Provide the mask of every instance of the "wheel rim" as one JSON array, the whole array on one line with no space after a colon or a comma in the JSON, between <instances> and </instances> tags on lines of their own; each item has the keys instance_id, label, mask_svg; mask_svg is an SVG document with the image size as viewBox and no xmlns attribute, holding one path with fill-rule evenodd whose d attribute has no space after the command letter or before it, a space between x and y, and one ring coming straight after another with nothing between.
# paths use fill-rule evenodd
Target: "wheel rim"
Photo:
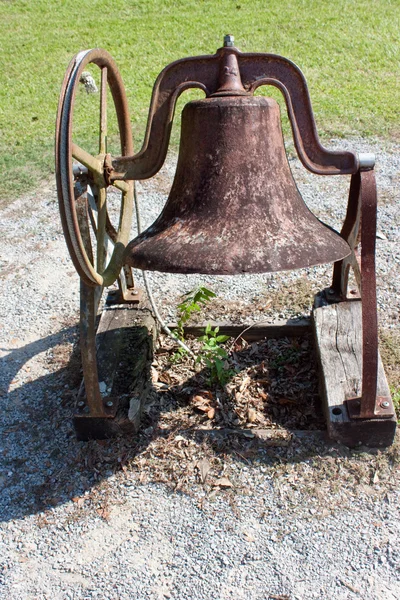
<instances>
[{"instance_id":1,"label":"wheel rim","mask_svg":"<svg viewBox=\"0 0 400 600\"><path fill-rule=\"evenodd\" d=\"M118 228L113 228L107 210L107 187L102 174L106 150L107 122L107 109L106 105L107 85L110 89L118 122L121 156L133 155L132 135L127 100L123 83L115 63L109 54L102 50L96 49L82 52L75 56L68 67L61 91L57 117L56 134L56 175L60 212L64 233L71 258L80 277L88 285L111 285L119 275L123 262L123 253L129 238L133 207L133 182L119 182L115 185L121 192L121 202ZM99 146L99 154L95 156L87 153L73 142L72 132L76 90L85 67L90 64L96 64L101 71ZM88 168L89 178L96 182L90 189L97 207L97 226L93 227L94 206L90 207L88 200L84 201L85 192L83 178L74 176L73 169L73 160L78 160ZM89 233L90 221L96 234L97 261L95 266L93 258L92 244ZM113 251L109 262L105 256L105 243L113 243Z\"/></svg>"}]
</instances>

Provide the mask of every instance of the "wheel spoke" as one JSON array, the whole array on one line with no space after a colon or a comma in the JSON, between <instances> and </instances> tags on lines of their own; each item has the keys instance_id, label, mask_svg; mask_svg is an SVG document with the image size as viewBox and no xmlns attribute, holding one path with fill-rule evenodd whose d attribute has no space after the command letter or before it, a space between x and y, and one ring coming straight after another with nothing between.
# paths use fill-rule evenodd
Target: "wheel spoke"
<instances>
[{"instance_id":1,"label":"wheel spoke","mask_svg":"<svg viewBox=\"0 0 400 600\"><path fill-rule=\"evenodd\" d=\"M107 215L106 190L105 186L99 189L98 202L98 214L97 239L97 270L100 274L104 271L105 265L105 234Z\"/></svg>"},{"instance_id":2,"label":"wheel spoke","mask_svg":"<svg viewBox=\"0 0 400 600\"><path fill-rule=\"evenodd\" d=\"M93 254L90 235L88 212L88 189L86 183L80 193L75 199L76 207L76 211L80 229L83 243L86 253L91 263L93 264Z\"/></svg>"},{"instance_id":3,"label":"wheel spoke","mask_svg":"<svg viewBox=\"0 0 400 600\"><path fill-rule=\"evenodd\" d=\"M129 184L126 182L122 180L115 180L112 182L112 186L125 193L128 193L130 190Z\"/></svg>"},{"instance_id":4,"label":"wheel spoke","mask_svg":"<svg viewBox=\"0 0 400 600\"><path fill-rule=\"evenodd\" d=\"M106 154L107 150L107 67L102 67L101 72L101 83L100 106L100 128L99 151L100 154Z\"/></svg>"},{"instance_id":5,"label":"wheel spoke","mask_svg":"<svg viewBox=\"0 0 400 600\"><path fill-rule=\"evenodd\" d=\"M95 173L99 175L103 175L103 164L96 158L89 153L84 150L77 145L72 142L72 156L78 161L86 167L93 173Z\"/></svg>"}]
</instances>

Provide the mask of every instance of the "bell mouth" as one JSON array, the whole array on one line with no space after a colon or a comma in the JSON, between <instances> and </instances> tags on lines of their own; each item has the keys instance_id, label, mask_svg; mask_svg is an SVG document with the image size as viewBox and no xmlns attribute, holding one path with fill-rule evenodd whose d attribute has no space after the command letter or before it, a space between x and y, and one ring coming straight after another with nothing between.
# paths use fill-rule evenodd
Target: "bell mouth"
<instances>
[{"instance_id":1,"label":"bell mouth","mask_svg":"<svg viewBox=\"0 0 400 600\"><path fill-rule=\"evenodd\" d=\"M180 149L176 173L169 197L161 214L153 224L130 243L125 252L125 260L128 265L139 269L175 273L229 275L241 273L261 273L291 270L335 262L348 256L351 251L346 241L335 231L318 220L306 206L294 182L286 156L280 122L279 105L272 98L240 96L223 96L194 101L187 104L183 110Z\"/></svg>"},{"instance_id":2,"label":"bell mouth","mask_svg":"<svg viewBox=\"0 0 400 600\"><path fill-rule=\"evenodd\" d=\"M132 241L126 249L125 260L128 265L138 269L171 273L224 275L265 273L292 270L335 262L348 256L351 251L349 245L338 234L321 223L323 238L310 236L305 246L303 237L305 229L301 227L297 235L290 235L290 244L286 236L270 237L269 248L250 239L246 247L235 239L226 238L226 232L219 233L214 230L210 235L192 229L180 221L163 230L159 230L150 228ZM326 242L330 238L328 247Z\"/></svg>"}]
</instances>

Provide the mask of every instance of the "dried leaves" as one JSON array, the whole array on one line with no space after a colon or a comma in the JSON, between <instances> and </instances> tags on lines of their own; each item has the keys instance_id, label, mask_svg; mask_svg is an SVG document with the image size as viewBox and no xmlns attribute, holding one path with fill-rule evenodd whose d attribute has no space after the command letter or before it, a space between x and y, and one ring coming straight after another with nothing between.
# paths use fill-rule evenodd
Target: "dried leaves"
<instances>
[{"instance_id":1,"label":"dried leaves","mask_svg":"<svg viewBox=\"0 0 400 600\"><path fill-rule=\"evenodd\" d=\"M204 390L199 394L193 396L192 401L194 408L198 411L206 414L209 419L213 419L215 415L215 408L213 405L213 395L210 391Z\"/></svg>"},{"instance_id":2,"label":"dried leaves","mask_svg":"<svg viewBox=\"0 0 400 600\"><path fill-rule=\"evenodd\" d=\"M308 429L320 429L324 427L322 415L316 408L318 401L318 382L312 354L311 338L294 338L271 339L249 344L240 339L233 344L231 355L231 364L235 369L235 373L225 387L207 387L207 370L196 371L188 357L184 357L181 362L171 362L167 350L173 351L168 339L163 342L163 352L158 358L158 376L152 375L159 392L168 392L170 404L180 408L178 418L187 417L193 425L201 426L209 421L211 427L250 428L270 429L275 428ZM192 343L194 348L197 343L195 339Z\"/></svg>"},{"instance_id":3,"label":"dried leaves","mask_svg":"<svg viewBox=\"0 0 400 600\"><path fill-rule=\"evenodd\" d=\"M219 478L213 483L214 487L225 488L233 488L233 484L232 483L227 477L224 476Z\"/></svg>"},{"instance_id":4,"label":"dried leaves","mask_svg":"<svg viewBox=\"0 0 400 600\"><path fill-rule=\"evenodd\" d=\"M200 459L196 464L197 468L199 471L201 483L205 483L208 474L211 468L211 466L210 462L206 459Z\"/></svg>"}]
</instances>

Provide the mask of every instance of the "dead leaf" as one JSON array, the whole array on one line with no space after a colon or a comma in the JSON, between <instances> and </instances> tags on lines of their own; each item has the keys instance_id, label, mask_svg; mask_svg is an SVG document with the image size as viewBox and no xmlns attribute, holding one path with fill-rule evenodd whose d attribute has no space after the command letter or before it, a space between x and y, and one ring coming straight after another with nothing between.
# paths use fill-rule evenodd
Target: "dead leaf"
<instances>
[{"instance_id":1,"label":"dead leaf","mask_svg":"<svg viewBox=\"0 0 400 600\"><path fill-rule=\"evenodd\" d=\"M245 388L249 385L250 381L251 381L249 376L246 376L242 382L239 389L240 392L243 392Z\"/></svg>"},{"instance_id":2,"label":"dead leaf","mask_svg":"<svg viewBox=\"0 0 400 600\"><path fill-rule=\"evenodd\" d=\"M105 520L108 521L110 516L110 510L107 508L99 508L95 510L99 516Z\"/></svg>"},{"instance_id":3,"label":"dead leaf","mask_svg":"<svg viewBox=\"0 0 400 600\"><path fill-rule=\"evenodd\" d=\"M209 419L213 419L215 415L215 410L214 408L210 408L208 412L207 411L207 416Z\"/></svg>"},{"instance_id":4,"label":"dead leaf","mask_svg":"<svg viewBox=\"0 0 400 600\"><path fill-rule=\"evenodd\" d=\"M278 401L280 405L296 404L296 401L288 399L289 398L282 397L281 399L280 397Z\"/></svg>"},{"instance_id":5,"label":"dead leaf","mask_svg":"<svg viewBox=\"0 0 400 600\"><path fill-rule=\"evenodd\" d=\"M201 482L204 484L208 474L211 468L211 466L208 460L206 459L202 459L198 461L196 465L199 471Z\"/></svg>"},{"instance_id":6,"label":"dead leaf","mask_svg":"<svg viewBox=\"0 0 400 600\"><path fill-rule=\"evenodd\" d=\"M346 587L354 593L359 594L361 593L361 590L358 588L349 583L341 579L339 579L340 583Z\"/></svg>"},{"instance_id":7,"label":"dead leaf","mask_svg":"<svg viewBox=\"0 0 400 600\"><path fill-rule=\"evenodd\" d=\"M152 366L151 369L151 379L153 384L156 383L157 383L159 375L157 370Z\"/></svg>"},{"instance_id":8,"label":"dead leaf","mask_svg":"<svg viewBox=\"0 0 400 600\"><path fill-rule=\"evenodd\" d=\"M194 395L193 398L193 402L196 404L203 404L208 402L208 399L200 395Z\"/></svg>"},{"instance_id":9,"label":"dead leaf","mask_svg":"<svg viewBox=\"0 0 400 600\"><path fill-rule=\"evenodd\" d=\"M197 410L208 413L211 409L210 403L210 399L199 395L195 395L193 398L193 402Z\"/></svg>"},{"instance_id":10,"label":"dead leaf","mask_svg":"<svg viewBox=\"0 0 400 600\"><path fill-rule=\"evenodd\" d=\"M252 423L256 421L257 419L257 413L255 409L251 408L249 408L247 412L247 418L248 422Z\"/></svg>"},{"instance_id":11,"label":"dead leaf","mask_svg":"<svg viewBox=\"0 0 400 600\"><path fill-rule=\"evenodd\" d=\"M233 487L233 485L230 480L226 477L221 477L214 482L214 487L231 488Z\"/></svg>"},{"instance_id":12,"label":"dead leaf","mask_svg":"<svg viewBox=\"0 0 400 600\"><path fill-rule=\"evenodd\" d=\"M255 537L249 532L247 531L243 531L243 537L244 537L246 541L250 542L254 542L255 541Z\"/></svg>"},{"instance_id":13,"label":"dead leaf","mask_svg":"<svg viewBox=\"0 0 400 600\"><path fill-rule=\"evenodd\" d=\"M375 471L373 478L373 484L379 483L380 479L379 476L378 471Z\"/></svg>"},{"instance_id":14,"label":"dead leaf","mask_svg":"<svg viewBox=\"0 0 400 600\"><path fill-rule=\"evenodd\" d=\"M82 506L84 502L84 498L80 497L73 497L72 500L75 503L79 506Z\"/></svg>"}]
</instances>

